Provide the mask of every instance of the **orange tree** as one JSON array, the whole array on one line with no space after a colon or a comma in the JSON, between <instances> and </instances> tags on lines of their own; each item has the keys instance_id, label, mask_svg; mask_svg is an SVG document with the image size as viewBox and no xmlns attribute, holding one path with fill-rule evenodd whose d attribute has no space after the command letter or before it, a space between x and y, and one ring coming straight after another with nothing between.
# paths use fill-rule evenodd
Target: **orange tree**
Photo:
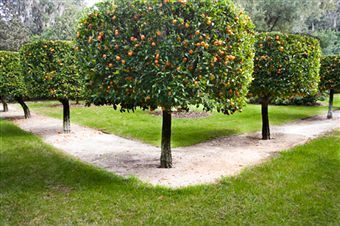
<instances>
[{"instance_id":1,"label":"orange tree","mask_svg":"<svg viewBox=\"0 0 340 226\"><path fill-rule=\"evenodd\" d=\"M299 35L276 33L262 33L257 35L257 40L255 45L256 51L254 63L254 78L250 90L251 94L259 98L262 106L262 139L270 139L270 133L268 113L268 106L272 98L288 98L296 96L314 95L317 91L319 79L320 60L321 52L318 40L312 37L304 35Z\"/></svg>"},{"instance_id":2,"label":"orange tree","mask_svg":"<svg viewBox=\"0 0 340 226\"><path fill-rule=\"evenodd\" d=\"M333 118L332 117L333 98L335 92L340 90L340 57L339 55L335 55L333 56L327 56L323 57L321 61L320 76L320 82L319 87L321 91L329 90L329 109L327 117L329 119Z\"/></svg>"},{"instance_id":3,"label":"orange tree","mask_svg":"<svg viewBox=\"0 0 340 226\"><path fill-rule=\"evenodd\" d=\"M85 17L81 20L77 35L79 59L88 76L89 101L97 105L111 104L115 108L120 107L121 111L134 110L138 107L144 109L154 109L161 107L163 114L161 152L161 168L172 168L171 146L171 114L172 108L177 107L188 109L189 105L203 105L205 110L215 109L226 114L231 114L241 109L244 104L253 68L253 47L254 39L253 26L248 16L236 8L230 0L214 1L201 1L197 0L185 1L120 0L113 2L107 2L99 4Z\"/></svg>"},{"instance_id":4,"label":"orange tree","mask_svg":"<svg viewBox=\"0 0 340 226\"><path fill-rule=\"evenodd\" d=\"M22 68L31 98L46 99L57 99L63 104L63 128L64 132L70 132L70 112L69 99L76 99L82 90L82 80L77 68L77 62L75 57L73 45L71 42L63 41L46 41L42 40L31 43L25 45L20 49Z\"/></svg>"},{"instance_id":5,"label":"orange tree","mask_svg":"<svg viewBox=\"0 0 340 226\"><path fill-rule=\"evenodd\" d=\"M16 52L0 51L0 94L2 103L4 107L4 111L8 110L6 99L14 100L18 101L24 110L25 118L30 118L30 112L28 107L25 103L23 99L28 97L28 92L24 81L24 77L20 68L19 53Z\"/></svg>"}]
</instances>

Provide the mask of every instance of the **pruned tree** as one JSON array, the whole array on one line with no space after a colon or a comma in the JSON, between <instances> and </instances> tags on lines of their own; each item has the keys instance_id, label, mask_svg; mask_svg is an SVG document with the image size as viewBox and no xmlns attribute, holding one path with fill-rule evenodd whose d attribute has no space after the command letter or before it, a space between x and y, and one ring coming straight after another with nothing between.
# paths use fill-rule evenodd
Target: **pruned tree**
<instances>
[{"instance_id":1,"label":"pruned tree","mask_svg":"<svg viewBox=\"0 0 340 226\"><path fill-rule=\"evenodd\" d=\"M23 72L25 75L25 80L32 98L47 99L57 99L63 104L63 129L66 133L70 132L70 109L69 100L74 99L81 93L83 81L77 68L77 62L75 57L73 43L65 41L39 41L30 43L23 46L20 51Z\"/></svg>"},{"instance_id":2,"label":"pruned tree","mask_svg":"<svg viewBox=\"0 0 340 226\"><path fill-rule=\"evenodd\" d=\"M121 0L113 2L107 2L96 5L92 12L81 20L77 35L77 39L80 63L88 76L89 102L99 105L110 104L115 108L120 107L121 111L134 110L138 107L142 109L154 109L161 107L163 114L160 167L165 168L172 168L171 143L171 113L173 108L188 109L190 105L203 105L205 110L215 109L226 114L231 114L241 109L244 104L253 68L252 59L254 55L253 47L254 39L253 26L250 18L234 6L232 2L228 0L215 1L211 0L203 1L196 0L190 1L171 0L159 1Z\"/></svg>"},{"instance_id":3,"label":"pruned tree","mask_svg":"<svg viewBox=\"0 0 340 226\"><path fill-rule=\"evenodd\" d=\"M321 61L320 76L320 82L319 87L321 91L329 90L329 110L327 116L328 119L331 119L333 116L332 111L334 94L337 90L339 93L340 89L340 58L339 54L334 56L327 56L323 57Z\"/></svg>"},{"instance_id":4,"label":"pruned tree","mask_svg":"<svg viewBox=\"0 0 340 226\"><path fill-rule=\"evenodd\" d=\"M0 51L0 93L2 104L3 102L4 111L8 111L7 102L6 104L6 99L14 100L18 102L22 107L24 111L25 118L30 118L30 111L27 105L25 104L24 99L28 97L28 92L24 81L24 77L20 68L19 53L16 52Z\"/></svg>"},{"instance_id":5,"label":"pruned tree","mask_svg":"<svg viewBox=\"0 0 340 226\"><path fill-rule=\"evenodd\" d=\"M270 139L270 133L268 113L268 106L272 98L280 97L283 98L288 98L296 96L301 96L312 95L316 93L318 88L321 52L320 46L318 40L312 37L304 35L296 35L277 33L262 33L257 35L257 41L255 45L256 51L254 63L254 78L250 90L251 94L259 98L262 106L262 138L265 140Z\"/></svg>"}]
</instances>

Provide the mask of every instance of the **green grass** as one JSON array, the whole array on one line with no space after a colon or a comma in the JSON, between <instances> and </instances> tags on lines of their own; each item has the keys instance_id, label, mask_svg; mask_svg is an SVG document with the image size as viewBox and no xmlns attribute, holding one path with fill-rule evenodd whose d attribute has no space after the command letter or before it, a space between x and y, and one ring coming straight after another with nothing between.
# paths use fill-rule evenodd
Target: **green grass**
<instances>
[{"instance_id":1,"label":"green grass","mask_svg":"<svg viewBox=\"0 0 340 226\"><path fill-rule=\"evenodd\" d=\"M156 146L160 146L161 122L161 117L152 115L147 112L138 110L134 113L120 113L109 106L97 107L93 106L88 108L71 107L71 121L78 124L98 129L105 132L114 134L132 139L136 139ZM173 147L188 146L219 137L249 132L259 131L261 128L261 121L260 106L256 105L248 105L242 113L237 113L230 116L215 112L210 116L206 118L194 119L173 119L172 134L172 143ZM297 106L270 106L270 121L271 125L278 125L319 114L326 112L327 106L315 106L311 107ZM29 107L37 112L51 117L62 118L62 111L61 107L51 107L59 102L30 102ZM334 107L340 107L340 95L336 95Z\"/></svg>"},{"instance_id":2,"label":"green grass","mask_svg":"<svg viewBox=\"0 0 340 226\"><path fill-rule=\"evenodd\" d=\"M9 122L1 120L0 160L0 225L61 225L86 224L115 225L119 224L130 225L257 225L335 225L339 223L340 209L340 132L335 133L282 153L272 160L257 167L250 168L237 177L225 178L220 184L192 187L176 190L147 186L134 179L124 179L73 159L45 144L37 137L21 130Z\"/></svg>"}]
</instances>

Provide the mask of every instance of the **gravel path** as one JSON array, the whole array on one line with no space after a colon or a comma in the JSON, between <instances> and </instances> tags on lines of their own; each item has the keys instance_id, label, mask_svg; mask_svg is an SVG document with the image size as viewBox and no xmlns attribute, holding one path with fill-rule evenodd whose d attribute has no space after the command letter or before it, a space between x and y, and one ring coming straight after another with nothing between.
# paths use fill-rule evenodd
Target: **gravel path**
<instances>
[{"instance_id":1,"label":"gravel path","mask_svg":"<svg viewBox=\"0 0 340 226\"><path fill-rule=\"evenodd\" d=\"M273 140L267 141L260 140L260 133L254 133L224 137L189 147L173 149L173 159L174 169L161 169L157 168L159 164L160 149L156 147L109 134L105 134L96 130L73 124L71 126L72 132L68 134L62 134L62 121L33 113L31 119L27 120L22 118L22 110L16 105L9 105L9 112L1 113L1 117L13 120L15 124L24 129L40 136L45 142L54 146L59 149L80 159L122 176L135 176L144 181L156 185L175 187L217 182L223 176L229 176L237 174L246 167L260 163L281 151L306 142L328 132L340 127L340 111L335 112L333 121L325 119L326 115L314 117L281 126L271 126Z\"/></svg>"}]
</instances>

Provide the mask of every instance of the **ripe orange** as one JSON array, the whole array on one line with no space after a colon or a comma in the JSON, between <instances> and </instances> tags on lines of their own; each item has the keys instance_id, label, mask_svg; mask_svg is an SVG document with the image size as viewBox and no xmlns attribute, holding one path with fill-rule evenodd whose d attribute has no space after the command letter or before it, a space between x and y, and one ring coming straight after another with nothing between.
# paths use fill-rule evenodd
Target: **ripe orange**
<instances>
[{"instance_id":1,"label":"ripe orange","mask_svg":"<svg viewBox=\"0 0 340 226\"><path fill-rule=\"evenodd\" d=\"M117 62L118 61L122 60L121 59L121 58L118 54L116 57Z\"/></svg>"},{"instance_id":2,"label":"ripe orange","mask_svg":"<svg viewBox=\"0 0 340 226\"><path fill-rule=\"evenodd\" d=\"M133 51L131 50L128 51L128 56L131 56L129 57L133 56Z\"/></svg>"}]
</instances>

